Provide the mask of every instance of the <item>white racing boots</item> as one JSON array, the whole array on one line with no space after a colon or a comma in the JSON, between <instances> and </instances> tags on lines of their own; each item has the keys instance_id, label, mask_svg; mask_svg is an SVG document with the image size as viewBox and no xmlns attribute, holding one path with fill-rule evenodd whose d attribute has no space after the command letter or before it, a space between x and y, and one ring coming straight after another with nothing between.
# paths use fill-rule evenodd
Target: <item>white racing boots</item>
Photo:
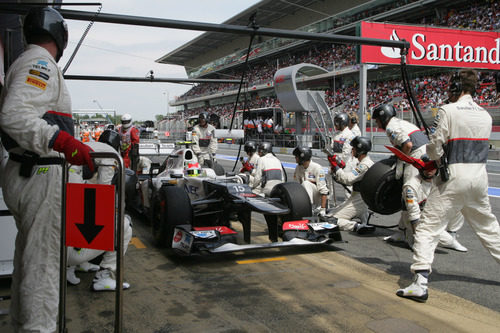
<instances>
[{"instance_id":1,"label":"white racing boots","mask_svg":"<svg viewBox=\"0 0 500 333\"><path fill-rule=\"evenodd\" d=\"M95 272L99 270L101 266L93 264L89 262L85 262L76 266L68 266L67 269L67 280L70 284L74 285L78 285L80 282L80 278L77 277L75 273L76 271L81 272Z\"/></svg>"},{"instance_id":2,"label":"white racing boots","mask_svg":"<svg viewBox=\"0 0 500 333\"><path fill-rule=\"evenodd\" d=\"M414 300L418 302L425 302L428 298L428 277L427 277L420 273L415 273L413 282L409 286L403 289L397 289L396 295L401 297L408 298Z\"/></svg>"},{"instance_id":3,"label":"white racing boots","mask_svg":"<svg viewBox=\"0 0 500 333\"><path fill-rule=\"evenodd\" d=\"M102 269L97 272L93 280L92 291L114 291L116 288L116 279L115 272L110 269ZM130 288L130 284L126 282L123 282L123 289L127 289Z\"/></svg>"},{"instance_id":4,"label":"white racing boots","mask_svg":"<svg viewBox=\"0 0 500 333\"><path fill-rule=\"evenodd\" d=\"M469 250L464 246L458 242L457 238L458 236L456 232L447 231L449 232L447 233L451 236L449 240L447 241L440 240L438 244L438 246L445 248L454 250L460 252L466 252Z\"/></svg>"}]
</instances>

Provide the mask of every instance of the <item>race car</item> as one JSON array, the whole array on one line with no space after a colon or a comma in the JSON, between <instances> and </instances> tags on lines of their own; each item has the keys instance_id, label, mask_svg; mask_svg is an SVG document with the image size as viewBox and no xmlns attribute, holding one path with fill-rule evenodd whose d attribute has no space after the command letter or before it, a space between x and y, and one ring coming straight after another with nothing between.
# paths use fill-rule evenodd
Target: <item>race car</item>
<instances>
[{"instance_id":1,"label":"race car","mask_svg":"<svg viewBox=\"0 0 500 333\"><path fill-rule=\"evenodd\" d=\"M283 183L275 186L269 198L259 196L253 193L243 177L230 173L218 177L212 169L200 167L193 151L187 147L173 151L163 164L156 176L152 172L150 178L142 181L140 187L144 208L152 227L152 234L155 245L170 248L177 254L188 255L198 253L218 253L277 247L323 244L342 240L336 223L322 222L311 217L312 213L311 205L307 192L300 184L293 182ZM262 213L267 221L270 243L251 244L251 212ZM238 221L242 224L244 244L238 244L237 231L231 227L231 221ZM278 237L282 237L282 241L278 241Z\"/></svg>"}]
</instances>

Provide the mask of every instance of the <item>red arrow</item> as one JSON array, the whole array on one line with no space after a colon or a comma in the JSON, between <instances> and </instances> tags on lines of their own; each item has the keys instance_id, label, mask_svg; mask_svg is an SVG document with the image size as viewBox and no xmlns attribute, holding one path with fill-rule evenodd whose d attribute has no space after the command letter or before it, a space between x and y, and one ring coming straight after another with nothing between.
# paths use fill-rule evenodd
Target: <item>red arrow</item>
<instances>
[{"instance_id":1,"label":"red arrow","mask_svg":"<svg viewBox=\"0 0 500 333\"><path fill-rule=\"evenodd\" d=\"M96 198L96 188L84 188L84 223L76 224L81 233L87 241L89 245L101 231L105 226L95 224Z\"/></svg>"}]
</instances>

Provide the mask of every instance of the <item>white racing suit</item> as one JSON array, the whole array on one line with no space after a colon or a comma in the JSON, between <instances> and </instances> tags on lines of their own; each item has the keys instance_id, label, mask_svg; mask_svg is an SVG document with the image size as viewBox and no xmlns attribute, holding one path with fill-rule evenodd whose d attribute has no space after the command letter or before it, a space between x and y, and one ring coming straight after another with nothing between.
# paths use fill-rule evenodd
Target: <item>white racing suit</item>
<instances>
[{"instance_id":1,"label":"white racing suit","mask_svg":"<svg viewBox=\"0 0 500 333\"><path fill-rule=\"evenodd\" d=\"M260 157L258 161L254 176L253 181L249 184L255 194L258 194L264 196L269 196L273 187L278 184L284 182L284 174L281 163L272 153L268 153L265 155Z\"/></svg>"},{"instance_id":2,"label":"white racing suit","mask_svg":"<svg viewBox=\"0 0 500 333\"><path fill-rule=\"evenodd\" d=\"M488 140L490 136L492 127L492 119L488 112L476 104L468 93L467 94L459 98L457 102L441 106L435 119L434 128L430 137L430 142L427 146L427 152L431 160L439 160L444 153L449 163L449 181L443 182L439 176L434 179L434 185L431 190L419 224L416 229L412 271L423 270L430 270L434 257L434 252L440 236L446 228L448 222L460 211L480 239L483 245L500 264L500 227L496 218L492 213L488 195L488 180L486 166L489 147Z\"/></svg>"},{"instance_id":3,"label":"white racing suit","mask_svg":"<svg viewBox=\"0 0 500 333\"><path fill-rule=\"evenodd\" d=\"M207 127L201 127L199 124L194 126L192 133L193 135L193 144L191 148L198 157L198 161L203 168L205 160L212 161L212 159L215 155L217 150L217 140L215 136L215 127L207 123Z\"/></svg>"},{"instance_id":4,"label":"white racing suit","mask_svg":"<svg viewBox=\"0 0 500 333\"><path fill-rule=\"evenodd\" d=\"M352 150L351 142L354 136L351 130L347 126L341 131L336 133L333 140L332 144L332 148L335 154L340 157L345 164L344 171L348 172L354 169L357 162L353 157L351 152ZM352 195L348 192L351 191L352 193L352 187L348 185L344 192L346 200Z\"/></svg>"},{"instance_id":5,"label":"white racing suit","mask_svg":"<svg viewBox=\"0 0 500 333\"><path fill-rule=\"evenodd\" d=\"M13 64L8 71L1 97L0 129L10 137L2 136L2 141L10 155L2 177L2 188L5 201L16 222L17 230L16 244L12 282L12 298L10 313L15 330L20 332L31 331L52 332L56 330L59 296L59 280L61 205L61 186L62 176L61 167L55 163L57 159L63 160L64 156L51 149L59 129L74 134L70 97L61 72L53 58L46 49L36 45L28 45L27 49ZM41 158L33 164L34 158L28 156L29 152L38 154Z\"/></svg>"},{"instance_id":6,"label":"white racing suit","mask_svg":"<svg viewBox=\"0 0 500 333\"><path fill-rule=\"evenodd\" d=\"M432 187L432 182L424 180L419 174L418 176L410 179L403 194L403 200L405 204L402 211L399 223L399 225L404 227L404 231L405 239L409 246L413 248L414 240L414 236L412 224L417 224L420 219L421 213L426 203L426 201ZM462 227L464 221L462 213L458 212L448 223L448 230L455 232ZM439 238L439 244L443 246L452 246L454 239L446 229L441 234Z\"/></svg>"},{"instance_id":7,"label":"white racing suit","mask_svg":"<svg viewBox=\"0 0 500 333\"><path fill-rule=\"evenodd\" d=\"M73 183L105 184L110 185L115 173L116 161L112 159L96 159L96 163L97 171L91 179L84 181L80 173L81 167L73 166L70 171L69 181ZM104 253L100 266L103 268L111 269L112 271L116 271L116 251L111 252L92 249L81 249L77 250L69 246L67 253L68 253L68 266L75 266L91 260ZM125 253L132 237L131 221L129 216L125 215L124 219L123 246L123 252ZM87 143L95 152L116 152L112 147L106 144L98 142L91 142Z\"/></svg>"},{"instance_id":8,"label":"white racing suit","mask_svg":"<svg viewBox=\"0 0 500 333\"><path fill-rule=\"evenodd\" d=\"M354 185L352 194L346 201L341 204L333 216L338 219L337 223L340 229L346 231L353 231L357 223L357 222L351 220L356 217L360 218L368 212L368 207L362 198L358 188L360 182L368 170L374 163L369 156L366 156L362 161L358 163L354 169L350 171L346 171L342 169L337 170L334 176L337 182L348 185Z\"/></svg>"},{"instance_id":9,"label":"white racing suit","mask_svg":"<svg viewBox=\"0 0 500 333\"><path fill-rule=\"evenodd\" d=\"M313 209L321 208L321 197L324 195L328 195L329 191L326 183L326 179L325 172L321 166L317 162L310 161L310 163L306 170L303 165L298 165L295 169L294 176L294 180L300 183L304 187L310 198Z\"/></svg>"},{"instance_id":10,"label":"white racing suit","mask_svg":"<svg viewBox=\"0 0 500 333\"><path fill-rule=\"evenodd\" d=\"M411 157L420 158L426 151L425 145L428 143L428 139L424 133L416 126L408 121L402 120L396 117L392 117L386 127L386 133L392 145L401 150L404 144L408 142L412 142L412 148L410 154ZM408 185L412 181L417 182L419 181L415 179L420 176L418 170L412 166L398 159L396 163L396 179L403 177L402 195L404 198ZM404 223L404 219L402 216L398 226L401 232L403 232L405 228Z\"/></svg>"},{"instance_id":11,"label":"white racing suit","mask_svg":"<svg viewBox=\"0 0 500 333\"><path fill-rule=\"evenodd\" d=\"M354 137L359 136L361 136L361 131L358 125L359 124L354 124L352 128L350 129L353 134Z\"/></svg>"}]
</instances>

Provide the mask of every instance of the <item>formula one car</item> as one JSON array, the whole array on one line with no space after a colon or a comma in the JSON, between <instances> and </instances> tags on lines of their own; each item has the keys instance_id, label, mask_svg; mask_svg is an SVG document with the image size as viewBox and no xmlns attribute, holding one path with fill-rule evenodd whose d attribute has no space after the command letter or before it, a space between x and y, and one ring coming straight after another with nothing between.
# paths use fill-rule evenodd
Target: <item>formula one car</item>
<instances>
[{"instance_id":1,"label":"formula one car","mask_svg":"<svg viewBox=\"0 0 500 333\"><path fill-rule=\"evenodd\" d=\"M340 232L335 224L317 221L308 217L312 215L311 205L307 192L300 184L291 182L276 185L269 198L261 197L253 193L243 177L228 173L218 177L211 168L200 168L192 150L188 148L174 150L164 162L157 175L142 181L140 186L145 210L150 220L154 242L157 246L171 248L175 253L187 255L197 253L220 253L254 249L322 244L341 240ZM260 244L251 244L251 212L264 214L268 227L270 243ZM231 226L231 221L238 221L242 224L244 244L238 244L237 232ZM277 241L280 235L283 241Z\"/></svg>"}]
</instances>

